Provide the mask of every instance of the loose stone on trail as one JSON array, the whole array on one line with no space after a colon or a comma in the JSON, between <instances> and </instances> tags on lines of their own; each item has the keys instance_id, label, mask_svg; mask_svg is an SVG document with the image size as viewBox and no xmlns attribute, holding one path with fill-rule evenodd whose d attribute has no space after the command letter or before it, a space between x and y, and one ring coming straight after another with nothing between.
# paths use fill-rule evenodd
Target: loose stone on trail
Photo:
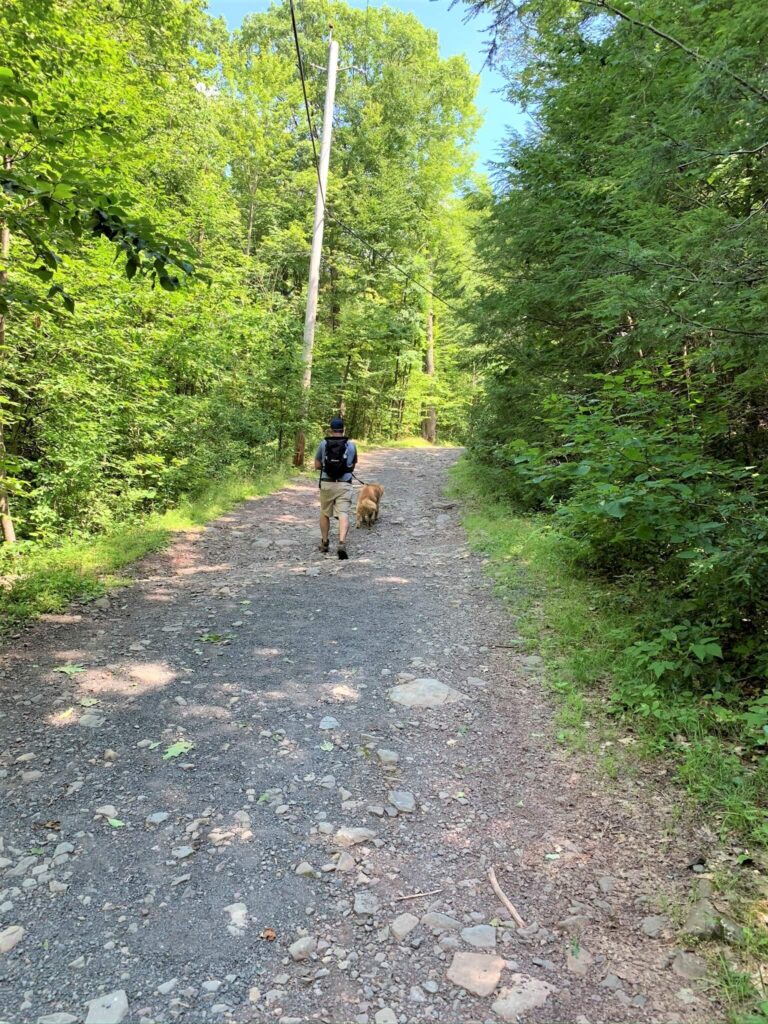
<instances>
[{"instance_id":1,"label":"loose stone on trail","mask_svg":"<svg viewBox=\"0 0 768 1024\"><path fill-rule=\"evenodd\" d=\"M296 940L289 948L289 954L293 960L299 962L310 958L317 948L317 940L308 936Z\"/></svg>"},{"instance_id":2,"label":"loose stone on trail","mask_svg":"<svg viewBox=\"0 0 768 1024\"><path fill-rule=\"evenodd\" d=\"M585 977L589 968L593 962L593 956L585 947L580 946L575 950L569 949L566 956L566 965L569 972L579 977Z\"/></svg>"},{"instance_id":3,"label":"loose stone on trail","mask_svg":"<svg viewBox=\"0 0 768 1024\"><path fill-rule=\"evenodd\" d=\"M500 957L488 954L461 952L456 952L454 956L446 976L455 984L478 996L488 996L495 990L499 983L502 971L506 965L506 961Z\"/></svg>"},{"instance_id":4,"label":"loose stone on trail","mask_svg":"<svg viewBox=\"0 0 768 1024\"><path fill-rule=\"evenodd\" d=\"M414 813L416 810L416 801L414 795L409 792L401 790L397 790L388 793L388 801L399 813Z\"/></svg>"},{"instance_id":5,"label":"loose stone on trail","mask_svg":"<svg viewBox=\"0 0 768 1024\"><path fill-rule=\"evenodd\" d=\"M652 915L645 918L642 923L642 931L646 936L654 938L659 936L665 929L669 927L670 923L669 919L663 915Z\"/></svg>"},{"instance_id":6,"label":"loose stone on trail","mask_svg":"<svg viewBox=\"0 0 768 1024\"><path fill-rule=\"evenodd\" d=\"M695 954L685 951L679 951L672 963L672 969L676 975L687 980L696 980L704 978L707 973L707 964L702 958Z\"/></svg>"},{"instance_id":7,"label":"loose stone on trail","mask_svg":"<svg viewBox=\"0 0 768 1024\"><path fill-rule=\"evenodd\" d=\"M129 1008L127 996L125 990L118 990L92 1000L88 1003L89 1009L84 1024L119 1024L125 1018Z\"/></svg>"},{"instance_id":8,"label":"loose stone on trail","mask_svg":"<svg viewBox=\"0 0 768 1024\"><path fill-rule=\"evenodd\" d=\"M8 953L22 940L25 934L24 927L17 925L12 925L0 931L0 954Z\"/></svg>"},{"instance_id":9,"label":"loose stone on trail","mask_svg":"<svg viewBox=\"0 0 768 1024\"><path fill-rule=\"evenodd\" d=\"M467 943L477 948L495 949L496 945L496 928L489 925L478 925L466 928L461 931L461 938Z\"/></svg>"},{"instance_id":10,"label":"loose stone on trail","mask_svg":"<svg viewBox=\"0 0 768 1024\"><path fill-rule=\"evenodd\" d=\"M357 916L364 917L374 916L378 912L379 906L379 902L376 896L370 891L356 893L354 901L354 912Z\"/></svg>"},{"instance_id":11,"label":"loose stone on trail","mask_svg":"<svg viewBox=\"0 0 768 1024\"><path fill-rule=\"evenodd\" d=\"M510 983L501 990L498 997L492 1005L493 1012L504 1021L515 1024L520 1016L528 1011L544 1005L556 988L548 982L518 973L511 975Z\"/></svg>"},{"instance_id":12,"label":"loose stone on trail","mask_svg":"<svg viewBox=\"0 0 768 1024\"><path fill-rule=\"evenodd\" d=\"M362 827L343 827L337 831L334 837L335 844L340 847L346 848L366 842L370 842L376 838L376 833L372 830Z\"/></svg>"},{"instance_id":13,"label":"loose stone on trail","mask_svg":"<svg viewBox=\"0 0 768 1024\"><path fill-rule=\"evenodd\" d=\"M439 935L447 931L459 931L461 928L461 923L455 919L447 915L436 912L431 912L424 915L420 922L435 935Z\"/></svg>"},{"instance_id":14,"label":"loose stone on trail","mask_svg":"<svg viewBox=\"0 0 768 1024\"><path fill-rule=\"evenodd\" d=\"M390 929L391 933L398 942L401 942L418 926L419 920L416 916L410 913L403 913L396 918L390 925Z\"/></svg>"}]
</instances>

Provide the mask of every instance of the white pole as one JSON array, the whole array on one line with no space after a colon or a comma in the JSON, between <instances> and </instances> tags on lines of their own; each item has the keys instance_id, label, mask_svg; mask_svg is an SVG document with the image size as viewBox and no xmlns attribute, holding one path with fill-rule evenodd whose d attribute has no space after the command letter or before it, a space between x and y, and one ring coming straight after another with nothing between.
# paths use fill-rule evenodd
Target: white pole
<instances>
[{"instance_id":1,"label":"white pole","mask_svg":"<svg viewBox=\"0 0 768 1024\"><path fill-rule=\"evenodd\" d=\"M331 38L329 49L326 92L324 109L319 166L319 177L316 195L303 344L302 360L304 367L302 386L302 415L306 416L311 383L314 339L318 301L319 281L327 195L327 188L333 121L339 47L337 42ZM303 465L305 442L303 426L297 437L294 465Z\"/></svg>"}]
</instances>

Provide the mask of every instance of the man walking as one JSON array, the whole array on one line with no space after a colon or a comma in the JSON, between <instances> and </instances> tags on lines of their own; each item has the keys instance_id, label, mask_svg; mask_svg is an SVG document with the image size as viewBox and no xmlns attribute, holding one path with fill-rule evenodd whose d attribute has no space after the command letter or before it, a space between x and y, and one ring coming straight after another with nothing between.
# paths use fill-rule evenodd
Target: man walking
<instances>
[{"instance_id":1,"label":"man walking","mask_svg":"<svg viewBox=\"0 0 768 1024\"><path fill-rule=\"evenodd\" d=\"M336 417L330 421L330 434L319 444L313 466L320 471L320 528L321 536L320 551L327 553L329 549L330 518L335 517L339 522L339 542L337 552L339 559L347 559L346 541L349 525L353 471L357 461L357 452L355 444L345 436L343 419Z\"/></svg>"}]
</instances>

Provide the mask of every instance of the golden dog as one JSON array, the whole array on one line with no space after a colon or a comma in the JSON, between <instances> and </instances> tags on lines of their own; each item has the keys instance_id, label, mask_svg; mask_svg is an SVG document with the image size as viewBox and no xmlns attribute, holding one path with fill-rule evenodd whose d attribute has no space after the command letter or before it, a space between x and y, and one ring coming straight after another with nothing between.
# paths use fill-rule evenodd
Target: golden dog
<instances>
[{"instance_id":1,"label":"golden dog","mask_svg":"<svg viewBox=\"0 0 768 1024\"><path fill-rule=\"evenodd\" d=\"M362 525L371 526L375 523L378 512L377 504L369 498L359 498L356 510L356 528Z\"/></svg>"},{"instance_id":2,"label":"golden dog","mask_svg":"<svg viewBox=\"0 0 768 1024\"><path fill-rule=\"evenodd\" d=\"M379 507L384 491L383 485L374 483L364 485L361 489L358 499L358 509L362 501L372 501L376 508L374 522L378 519Z\"/></svg>"}]
</instances>

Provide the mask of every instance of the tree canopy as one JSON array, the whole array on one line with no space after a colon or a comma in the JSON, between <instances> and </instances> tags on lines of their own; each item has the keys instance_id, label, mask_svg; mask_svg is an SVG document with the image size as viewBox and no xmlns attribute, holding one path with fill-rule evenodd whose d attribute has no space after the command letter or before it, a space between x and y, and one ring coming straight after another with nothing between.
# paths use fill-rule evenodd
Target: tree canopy
<instances>
[{"instance_id":1,"label":"tree canopy","mask_svg":"<svg viewBox=\"0 0 768 1024\"><path fill-rule=\"evenodd\" d=\"M299 361L316 175L287 3L277 4L231 33L196 0L9 0L0 13L4 44L0 77L0 134L3 156L0 220L3 230L0 360L0 487L21 538L52 539L63 531L103 529L112 520L172 501L225 469L281 459L302 417ZM418 430L429 406L438 403L441 436L459 436L471 398L473 374L458 356L471 329L448 305L474 287L474 276L455 261L469 246L474 215L462 198L473 181L471 141L479 119L473 103L478 82L463 58L440 58L436 35L404 13L309 0L298 11L301 46L314 126L320 128L329 22L341 45L342 65L337 94L314 380L308 426L315 433L338 408L345 408L351 433L380 439ZM430 310L438 352L435 375L424 372Z\"/></svg>"}]
</instances>

